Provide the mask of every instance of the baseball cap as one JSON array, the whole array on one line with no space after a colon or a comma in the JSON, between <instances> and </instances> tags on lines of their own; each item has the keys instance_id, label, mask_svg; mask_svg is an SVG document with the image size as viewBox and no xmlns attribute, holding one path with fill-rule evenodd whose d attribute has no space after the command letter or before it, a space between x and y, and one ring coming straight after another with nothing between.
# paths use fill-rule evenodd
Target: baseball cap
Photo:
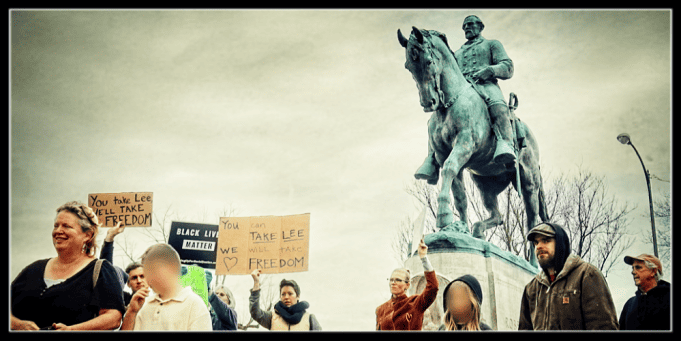
<instances>
[{"instance_id":1,"label":"baseball cap","mask_svg":"<svg viewBox=\"0 0 681 341\"><path fill-rule=\"evenodd\" d=\"M634 261L638 260L639 261L648 261L656 265L660 275L663 275L662 265L660 260L656 257L648 254L642 254L636 257L626 256L624 258L624 262L629 265L633 265Z\"/></svg>"},{"instance_id":2,"label":"baseball cap","mask_svg":"<svg viewBox=\"0 0 681 341\"><path fill-rule=\"evenodd\" d=\"M545 223L540 223L540 224L536 226L530 230L527 236L527 240L532 242L536 234L540 234L548 237L555 238L555 231L553 227Z\"/></svg>"}]
</instances>

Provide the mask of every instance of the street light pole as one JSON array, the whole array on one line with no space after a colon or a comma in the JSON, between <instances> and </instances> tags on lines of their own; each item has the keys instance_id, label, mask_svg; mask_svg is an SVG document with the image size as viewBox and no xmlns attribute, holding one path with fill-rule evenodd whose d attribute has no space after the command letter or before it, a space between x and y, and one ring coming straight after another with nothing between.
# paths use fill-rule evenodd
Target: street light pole
<instances>
[{"instance_id":1,"label":"street light pole","mask_svg":"<svg viewBox=\"0 0 681 341\"><path fill-rule=\"evenodd\" d=\"M620 143L630 145L634 150L640 161L643 168L644 173L646 180L648 191L650 210L651 222L652 232L654 251L655 257L659 258L658 253L656 234L654 215L652 195L650 181L650 176L649 172L646 168L640 155L635 147L631 141L629 135L625 133L621 133L617 138Z\"/></svg>"}]
</instances>

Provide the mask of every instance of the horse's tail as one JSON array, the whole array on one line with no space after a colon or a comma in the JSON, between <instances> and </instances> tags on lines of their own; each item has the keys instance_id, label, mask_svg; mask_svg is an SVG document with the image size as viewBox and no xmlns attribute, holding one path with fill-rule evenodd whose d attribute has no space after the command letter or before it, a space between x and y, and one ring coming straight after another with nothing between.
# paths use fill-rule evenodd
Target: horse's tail
<instances>
[{"instance_id":1,"label":"horse's tail","mask_svg":"<svg viewBox=\"0 0 681 341\"><path fill-rule=\"evenodd\" d=\"M538 198L539 208L538 206L539 212L539 216L542 222L547 222L549 221L549 217L548 217L546 204L543 185L543 179L541 175L541 171L539 166L539 189Z\"/></svg>"}]
</instances>

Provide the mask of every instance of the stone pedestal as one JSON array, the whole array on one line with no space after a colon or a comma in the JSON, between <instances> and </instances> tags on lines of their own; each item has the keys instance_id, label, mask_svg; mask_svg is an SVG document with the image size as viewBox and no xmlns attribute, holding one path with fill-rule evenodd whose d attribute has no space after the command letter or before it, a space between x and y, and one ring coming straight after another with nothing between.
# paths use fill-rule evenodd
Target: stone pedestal
<instances>
[{"instance_id":1,"label":"stone pedestal","mask_svg":"<svg viewBox=\"0 0 681 341\"><path fill-rule=\"evenodd\" d=\"M424 317L423 330L431 330L439 328L443 322L444 312L442 304L443 291L449 282L463 275L469 274L474 276L479 281L483 291L482 320L495 330L517 330L521 299L524 288L540 270L530 265L527 261L501 249L490 243L473 237L469 234L450 231L441 231L436 233L425 235L424 241L428 247L428 257L436 272L439 283L438 297ZM408 295L418 294L424 290L426 282L423 272L423 267L417 253L406 261L405 266L413 274Z\"/></svg>"}]
</instances>

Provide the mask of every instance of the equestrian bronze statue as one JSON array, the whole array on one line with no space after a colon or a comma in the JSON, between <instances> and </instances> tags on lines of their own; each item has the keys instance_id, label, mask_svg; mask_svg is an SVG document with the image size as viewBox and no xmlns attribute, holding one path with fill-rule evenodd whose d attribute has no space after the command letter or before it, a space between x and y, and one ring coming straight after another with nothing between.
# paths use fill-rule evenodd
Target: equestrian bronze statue
<instances>
[{"instance_id":1,"label":"equestrian bronze statue","mask_svg":"<svg viewBox=\"0 0 681 341\"><path fill-rule=\"evenodd\" d=\"M523 199L527 215L526 227L528 231L541 221L547 221L539 163L539 153L537 141L527 125L516 118L504 101L494 97L484 83L492 78L497 71L474 70L466 75L461 71L460 64L448 45L445 34L432 30L423 30L413 27L411 34L407 40L398 29L398 41L406 50L406 67L416 82L421 105L425 112L432 112L428 125L428 157L415 176L419 179L425 179L430 184L437 184L438 177L443 178L439 195L436 228L471 234L477 238L484 239L484 231L501 224L503 220L498 208L497 196L511 183ZM488 219L474 223L471 232L468 227L467 200L462 176L464 168L468 170L474 182L482 195L484 206L490 215ZM534 248L530 243L529 259L532 265L537 266ZM460 220L455 221L451 206L452 195ZM499 154L513 154L500 157ZM496 115L491 115L491 111L496 111Z\"/></svg>"}]
</instances>

